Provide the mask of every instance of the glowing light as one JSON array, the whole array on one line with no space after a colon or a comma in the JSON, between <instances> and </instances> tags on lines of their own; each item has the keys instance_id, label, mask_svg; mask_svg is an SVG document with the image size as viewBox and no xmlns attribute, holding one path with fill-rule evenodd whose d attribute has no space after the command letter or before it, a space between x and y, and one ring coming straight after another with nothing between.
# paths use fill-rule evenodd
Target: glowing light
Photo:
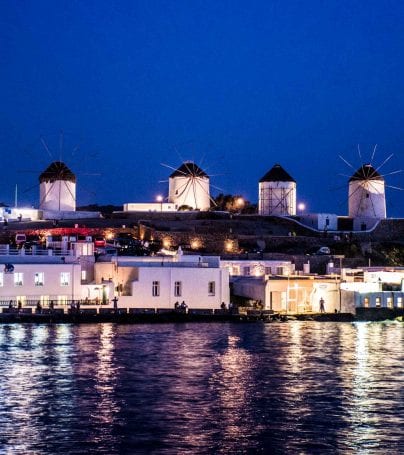
<instances>
[{"instance_id":1,"label":"glowing light","mask_svg":"<svg viewBox=\"0 0 404 455\"><path fill-rule=\"evenodd\" d=\"M156 201L161 203L163 200L163 196L161 195L157 195L156 197Z\"/></svg>"},{"instance_id":2,"label":"glowing light","mask_svg":"<svg viewBox=\"0 0 404 455\"><path fill-rule=\"evenodd\" d=\"M298 207L297 205L298 210L303 212L306 208L306 207L305 203L302 203L302 202L298 204Z\"/></svg>"},{"instance_id":3,"label":"glowing light","mask_svg":"<svg viewBox=\"0 0 404 455\"><path fill-rule=\"evenodd\" d=\"M193 249L197 249L201 247L201 242L198 240L196 239L191 241L191 248Z\"/></svg>"}]
</instances>

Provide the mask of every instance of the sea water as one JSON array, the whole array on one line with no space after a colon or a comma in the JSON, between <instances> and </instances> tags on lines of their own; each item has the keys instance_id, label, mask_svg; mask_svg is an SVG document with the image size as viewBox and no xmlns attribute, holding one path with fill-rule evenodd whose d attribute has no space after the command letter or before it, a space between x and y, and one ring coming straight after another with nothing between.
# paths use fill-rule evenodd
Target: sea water
<instances>
[{"instance_id":1,"label":"sea water","mask_svg":"<svg viewBox=\"0 0 404 455\"><path fill-rule=\"evenodd\" d=\"M393 454L404 453L404 386L403 325L398 323L364 323L296 322L285 323L198 323L129 325L108 324L56 325L0 324L0 454L131 454L146 453L189 454L282 453L289 454L334 453Z\"/></svg>"}]
</instances>

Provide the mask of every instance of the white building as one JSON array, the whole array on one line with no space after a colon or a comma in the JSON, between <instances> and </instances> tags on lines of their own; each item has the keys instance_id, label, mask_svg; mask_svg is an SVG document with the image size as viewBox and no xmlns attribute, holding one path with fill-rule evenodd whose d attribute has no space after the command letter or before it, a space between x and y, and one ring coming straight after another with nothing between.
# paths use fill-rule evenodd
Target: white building
<instances>
[{"instance_id":1,"label":"white building","mask_svg":"<svg viewBox=\"0 0 404 455\"><path fill-rule=\"evenodd\" d=\"M184 256L178 255L173 257L115 257L107 262L96 262L95 267L95 282L102 282L102 279L113 282L119 293L119 307L137 308L173 309L176 302L180 303L185 302L189 309L220 309L222 302L228 305L230 298L228 270L221 266L219 257Z\"/></svg>"},{"instance_id":2,"label":"white building","mask_svg":"<svg viewBox=\"0 0 404 455\"><path fill-rule=\"evenodd\" d=\"M168 202L174 204L177 210L183 206L191 207L192 209L204 211L209 210L211 204L210 191L210 183L209 176L199 167L194 163L190 161L186 161L169 176L169 191Z\"/></svg>"},{"instance_id":3,"label":"white building","mask_svg":"<svg viewBox=\"0 0 404 455\"><path fill-rule=\"evenodd\" d=\"M263 176L259 182L259 215L271 215L290 216L296 214L296 182L279 164L275 164L270 171L269 171Z\"/></svg>"},{"instance_id":4,"label":"white building","mask_svg":"<svg viewBox=\"0 0 404 455\"><path fill-rule=\"evenodd\" d=\"M404 309L404 268L375 268L353 269L343 269L342 273L341 292L343 301L348 302L356 308L377 308L400 309Z\"/></svg>"},{"instance_id":5,"label":"white building","mask_svg":"<svg viewBox=\"0 0 404 455\"><path fill-rule=\"evenodd\" d=\"M375 170L371 164L364 164L355 172L349 180L349 195L348 193L349 216L353 218L376 219L386 219L386 213L385 184L383 177Z\"/></svg>"},{"instance_id":6,"label":"white building","mask_svg":"<svg viewBox=\"0 0 404 455\"><path fill-rule=\"evenodd\" d=\"M275 260L254 260L250 259L244 260L228 260L226 259L221 261L222 266L228 269L230 276L253 276L257 277L267 275L292 275L295 271L295 265L289 261Z\"/></svg>"},{"instance_id":7,"label":"white building","mask_svg":"<svg viewBox=\"0 0 404 455\"><path fill-rule=\"evenodd\" d=\"M259 303L263 309L287 313L295 313L320 312L320 299L324 300L325 312L354 312L354 308L348 304L344 304L340 299L339 288L339 282L336 278L330 277L302 276L278 277L264 276L266 277L240 277L233 280L233 292L234 294Z\"/></svg>"}]
</instances>

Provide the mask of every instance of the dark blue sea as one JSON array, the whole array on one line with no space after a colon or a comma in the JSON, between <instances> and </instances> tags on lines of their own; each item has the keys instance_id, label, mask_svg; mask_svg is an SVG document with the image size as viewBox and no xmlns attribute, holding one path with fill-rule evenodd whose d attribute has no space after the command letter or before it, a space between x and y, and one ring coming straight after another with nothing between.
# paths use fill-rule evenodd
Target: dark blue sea
<instances>
[{"instance_id":1,"label":"dark blue sea","mask_svg":"<svg viewBox=\"0 0 404 455\"><path fill-rule=\"evenodd\" d=\"M305 322L239 324L235 323L126 325L109 324L79 325L40 325L16 324L0 325L0 454L240 454L248 453L311 454L404 454L404 326L398 323L323 323Z\"/></svg>"}]
</instances>

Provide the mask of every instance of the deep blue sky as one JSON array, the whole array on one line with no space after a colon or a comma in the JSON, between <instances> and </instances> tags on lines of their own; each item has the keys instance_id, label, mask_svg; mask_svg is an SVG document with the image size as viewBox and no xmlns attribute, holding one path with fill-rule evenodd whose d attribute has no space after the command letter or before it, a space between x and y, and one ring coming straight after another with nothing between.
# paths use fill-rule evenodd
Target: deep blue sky
<instances>
[{"instance_id":1,"label":"deep blue sky","mask_svg":"<svg viewBox=\"0 0 404 455\"><path fill-rule=\"evenodd\" d=\"M306 202L310 210L346 213L347 188L333 189L347 185L347 178L339 175L354 173L337 157L340 153L357 168L361 164L356 149L359 142L364 157L370 157L374 143L379 144L374 163L379 164L393 152L395 156L381 169L387 172L403 168L404 153L404 5L402 1L235 1L205 0L201 1L23 0L0 0L0 149L2 160L0 200L12 203L15 183L19 188L22 201L38 204L38 188L22 193L36 184L38 174L52 161L38 140L42 134L50 146L55 159L59 157L59 130L66 131L62 157L79 178L78 203L117 203L153 200L157 194L164 193L167 185L158 181L168 179L170 170L160 166L162 162L177 167L183 159L193 159L213 176L212 183L230 193L240 193L253 202L257 200L258 181L277 161L297 180L298 200ZM388 216L403 216L404 192L390 190L388 194ZM404 186L403 173L387 177L391 185Z\"/></svg>"}]
</instances>

